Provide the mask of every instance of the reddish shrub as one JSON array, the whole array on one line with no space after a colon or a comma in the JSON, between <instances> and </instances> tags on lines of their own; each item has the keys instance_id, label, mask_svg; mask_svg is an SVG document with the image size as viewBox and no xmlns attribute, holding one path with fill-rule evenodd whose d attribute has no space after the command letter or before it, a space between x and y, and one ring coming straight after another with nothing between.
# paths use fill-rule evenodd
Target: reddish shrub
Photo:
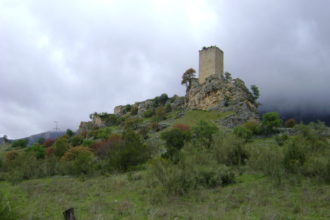
<instances>
[{"instance_id":1,"label":"reddish shrub","mask_svg":"<svg viewBox=\"0 0 330 220\"><path fill-rule=\"evenodd\" d=\"M81 146L77 146L79 147L75 147L71 148L67 151L65 153L62 157L61 160L69 161L73 160L80 154L85 154L83 153L92 154L91 150L87 147Z\"/></svg>"},{"instance_id":2,"label":"reddish shrub","mask_svg":"<svg viewBox=\"0 0 330 220\"><path fill-rule=\"evenodd\" d=\"M285 127L289 128L293 128L297 123L295 119L291 118L292 119L288 119L285 123Z\"/></svg>"},{"instance_id":3,"label":"reddish shrub","mask_svg":"<svg viewBox=\"0 0 330 220\"><path fill-rule=\"evenodd\" d=\"M47 139L43 144L46 148L50 147L54 144L55 140L53 139Z\"/></svg>"},{"instance_id":4,"label":"reddish shrub","mask_svg":"<svg viewBox=\"0 0 330 220\"><path fill-rule=\"evenodd\" d=\"M119 135L112 135L109 139L102 141L97 142L92 145L91 147L96 154L100 157L106 157L107 155L113 147L114 148L123 145L123 140L121 136Z\"/></svg>"},{"instance_id":5,"label":"reddish shrub","mask_svg":"<svg viewBox=\"0 0 330 220\"><path fill-rule=\"evenodd\" d=\"M190 131L191 130L191 126L184 124L177 124L172 127L179 129L183 131Z\"/></svg>"},{"instance_id":6,"label":"reddish shrub","mask_svg":"<svg viewBox=\"0 0 330 220\"><path fill-rule=\"evenodd\" d=\"M54 151L53 147L48 147L46 150L46 155L49 157L53 155L54 155Z\"/></svg>"},{"instance_id":7,"label":"reddish shrub","mask_svg":"<svg viewBox=\"0 0 330 220\"><path fill-rule=\"evenodd\" d=\"M16 150L11 150L13 151L10 151L5 154L5 159L8 161L15 160L19 154L20 153Z\"/></svg>"}]
</instances>

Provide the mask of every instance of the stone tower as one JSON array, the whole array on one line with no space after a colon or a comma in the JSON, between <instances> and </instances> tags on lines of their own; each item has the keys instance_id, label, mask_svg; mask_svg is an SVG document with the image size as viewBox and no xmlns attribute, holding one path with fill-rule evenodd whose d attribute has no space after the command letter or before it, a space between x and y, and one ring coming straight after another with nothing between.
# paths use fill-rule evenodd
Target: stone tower
<instances>
[{"instance_id":1,"label":"stone tower","mask_svg":"<svg viewBox=\"0 0 330 220\"><path fill-rule=\"evenodd\" d=\"M206 78L212 75L217 75L221 79L225 78L224 77L224 63L223 65L224 54L222 50L215 46L210 46L212 47L203 47L203 49L199 51L199 82L200 84L204 83Z\"/></svg>"}]
</instances>

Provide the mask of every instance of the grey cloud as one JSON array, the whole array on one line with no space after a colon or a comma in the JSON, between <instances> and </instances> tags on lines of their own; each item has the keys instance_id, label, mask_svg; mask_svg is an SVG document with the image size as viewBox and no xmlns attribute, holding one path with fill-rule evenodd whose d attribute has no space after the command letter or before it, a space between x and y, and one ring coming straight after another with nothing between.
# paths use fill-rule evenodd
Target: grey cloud
<instances>
[{"instance_id":1,"label":"grey cloud","mask_svg":"<svg viewBox=\"0 0 330 220\"><path fill-rule=\"evenodd\" d=\"M257 84L261 90L261 101L267 106L283 104L283 108L293 108L300 105L306 108L313 106L327 110L329 89L327 85L330 79L329 47L329 37L330 28L327 24L329 17L327 10L330 4L325 1L291 1L277 0L263 1L259 0L241 1L173 1L108 1L104 0L90 1L71 0L45 1L40 0L12 1L5 0L0 3L0 132L13 137L20 137L52 129L54 121L60 121L60 128L77 128L81 120L88 120L89 112L112 112L114 105L131 103L153 97L162 93L184 95L184 88L180 84L181 73L191 67L198 69L198 51L202 46L217 45L225 51L225 69L250 84Z\"/></svg>"}]
</instances>

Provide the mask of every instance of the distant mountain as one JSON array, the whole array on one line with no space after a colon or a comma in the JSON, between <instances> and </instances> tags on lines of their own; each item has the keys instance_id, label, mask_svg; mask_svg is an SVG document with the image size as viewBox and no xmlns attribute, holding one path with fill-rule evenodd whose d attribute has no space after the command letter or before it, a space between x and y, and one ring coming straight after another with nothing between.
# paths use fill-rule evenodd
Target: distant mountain
<instances>
[{"instance_id":1,"label":"distant mountain","mask_svg":"<svg viewBox=\"0 0 330 220\"><path fill-rule=\"evenodd\" d=\"M50 139L55 139L59 137L64 135L66 133L63 131L47 131L49 132L45 132L29 136L30 137L20 138L21 139L28 139L29 141L29 145L31 145L37 142L40 138L44 138L45 140ZM11 141L15 141L15 140L11 140ZM15 139L18 140L20 139Z\"/></svg>"}]
</instances>

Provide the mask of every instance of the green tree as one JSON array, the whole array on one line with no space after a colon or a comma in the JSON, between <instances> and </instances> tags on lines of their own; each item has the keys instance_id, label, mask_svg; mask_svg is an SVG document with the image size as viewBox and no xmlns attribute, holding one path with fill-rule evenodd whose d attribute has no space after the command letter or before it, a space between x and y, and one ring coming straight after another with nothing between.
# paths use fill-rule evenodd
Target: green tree
<instances>
[{"instance_id":1,"label":"green tree","mask_svg":"<svg viewBox=\"0 0 330 220\"><path fill-rule=\"evenodd\" d=\"M249 129L244 126L239 126L235 128L234 129L234 134L239 137L243 139L246 142L250 141L253 135L253 132Z\"/></svg>"},{"instance_id":2,"label":"green tree","mask_svg":"<svg viewBox=\"0 0 330 220\"><path fill-rule=\"evenodd\" d=\"M142 138L135 132L131 130L127 130L123 132L122 138L123 142L121 144L115 145L109 150L108 155L108 163L111 169L121 170L122 171L126 171L132 169L138 165L143 163L150 158L150 152L147 146L143 142Z\"/></svg>"},{"instance_id":3,"label":"green tree","mask_svg":"<svg viewBox=\"0 0 330 220\"><path fill-rule=\"evenodd\" d=\"M182 85L185 84L187 89L189 89L191 85L191 80L195 78L196 71L192 68L190 68L184 72L182 76L182 80L181 83Z\"/></svg>"},{"instance_id":4,"label":"green tree","mask_svg":"<svg viewBox=\"0 0 330 220\"><path fill-rule=\"evenodd\" d=\"M196 126L193 127L193 136L194 140L196 140L198 144L202 145L203 147L210 148L212 144L214 139L213 138L214 134L218 131L218 127L215 125L209 122L203 121L199 121Z\"/></svg>"},{"instance_id":5,"label":"green tree","mask_svg":"<svg viewBox=\"0 0 330 220\"><path fill-rule=\"evenodd\" d=\"M17 140L12 143L12 148L25 148L28 144L28 139L19 139L21 140Z\"/></svg>"},{"instance_id":6,"label":"green tree","mask_svg":"<svg viewBox=\"0 0 330 220\"><path fill-rule=\"evenodd\" d=\"M64 154L70 147L68 139L65 137L62 137L58 138L54 144L54 154L58 157L62 157Z\"/></svg>"},{"instance_id":7,"label":"green tree","mask_svg":"<svg viewBox=\"0 0 330 220\"><path fill-rule=\"evenodd\" d=\"M262 123L261 128L262 126L262 132L267 135L269 134L276 133L278 128L282 125L282 120L280 117L279 113L275 112L268 112L263 115Z\"/></svg>"},{"instance_id":8,"label":"green tree","mask_svg":"<svg viewBox=\"0 0 330 220\"><path fill-rule=\"evenodd\" d=\"M74 133L71 129L67 129L66 131L66 135L68 135L68 137L72 137L74 134Z\"/></svg>"},{"instance_id":9,"label":"green tree","mask_svg":"<svg viewBox=\"0 0 330 220\"><path fill-rule=\"evenodd\" d=\"M255 102L260 96L260 93L259 88L255 85L251 85L252 94L254 99Z\"/></svg>"},{"instance_id":10,"label":"green tree","mask_svg":"<svg viewBox=\"0 0 330 220\"><path fill-rule=\"evenodd\" d=\"M35 144L30 147L26 149L26 152L30 152L31 153L38 159L44 159L46 154L46 150L42 145L38 144Z\"/></svg>"},{"instance_id":11,"label":"green tree","mask_svg":"<svg viewBox=\"0 0 330 220\"><path fill-rule=\"evenodd\" d=\"M227 72L225 72L225 80L228 81L232 80L232 78L231 73Z\"/></svg>"},{"instance_id":12,"label":"green tree","mask_svg":"<svg viewBox=\"0 0 330 220\"><path fill-rule=\"evenodd\" d=\"M166 158L168 158L174 162L178 162L178 153L184 145L185 143L191 139L191 131L189 130L185 130L177 128L172 128L171 130L165 131L161 134L161 138L165 141L165 146L167 151L163 156Z\"/></svg>"}]
</instances>

